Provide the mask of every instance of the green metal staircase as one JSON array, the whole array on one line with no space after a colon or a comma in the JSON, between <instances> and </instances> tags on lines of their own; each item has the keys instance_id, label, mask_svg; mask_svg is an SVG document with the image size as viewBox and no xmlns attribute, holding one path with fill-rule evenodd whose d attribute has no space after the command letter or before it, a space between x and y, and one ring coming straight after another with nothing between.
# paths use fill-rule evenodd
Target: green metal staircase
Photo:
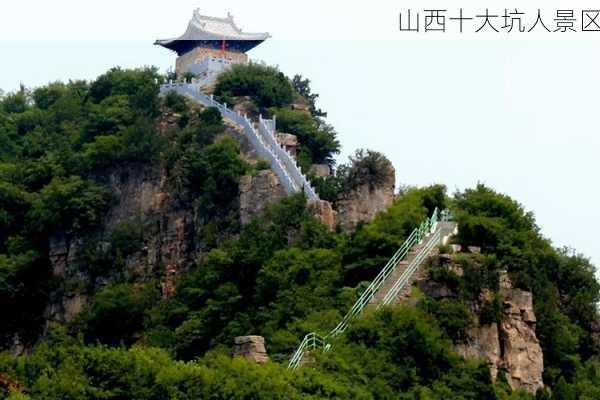
<instances>
[{"instance_id":1,"label":"green metal staircase","mask_svg":"<svg viewBox=\"0 0 600 400\"><path fill-rule=\"evenodd\" d=\"M421 223L419 227L415 229L382 269L336 327L324 337L314 332L308 333L303 339L289 361L288 368L295 369L301 366L308 352L316 350L329 351L332 347L332 339L344 332L350 322L362 313L367 307L378 308L396 302L402 290L410 286L413 277L415 273L427 258L440 244L444 244L449 237L456 233L456 224L450 221L450 213L446 210L441 212L436 208L432 216Z\"/></svg>"}]
</instances>

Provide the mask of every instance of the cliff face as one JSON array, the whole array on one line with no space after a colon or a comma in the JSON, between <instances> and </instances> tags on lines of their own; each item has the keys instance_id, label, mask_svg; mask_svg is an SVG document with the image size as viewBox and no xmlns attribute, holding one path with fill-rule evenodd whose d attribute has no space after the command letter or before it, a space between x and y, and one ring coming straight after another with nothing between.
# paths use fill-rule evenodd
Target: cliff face
<instances>
[{"instance_id":1,"label":"cliff face","mask_svg":"<svg viewBox=\"0 0 600 400\"><path fill-rule=\"evenodd\" d=\"M535 316L533 310L531 293L510 287L501 290L502 303L504 308L502 320L498 323L484 324L478 324L468 332L469 337L466 343L459 344L455 346L458 353L466 357L479 358L487 361L493 378L497 377L499 373L504 373L507 381L512 389L522 389L532 393L543 387L542 375L543 371L543 354L535 330Z\"/></svg>"},{"instance_id":2,"label":"cliff face","mask_svg":"<svg viewBox=\"0 0 600 400\"><path fill-rule=\"evenodd\" d=\"M371 221L377 213L384 210L391 205L394 199L395 181L395 171L390 167L390 171L380 183L374 184L370 182L366 182L342 194L339 199L335 202L335 206L337 213L337 222L345 229L354 229L358 223Z\"/></svg>"},{"instance_id":3,"label":"cliff face","mask_svg":"<svg viewBox=\"0 0 600 400\"><path fill-rule=\"evenodd\" d=\"M485 323L481 322L483 304L492 300L493 294L487 290L483 290L479 296L479 300L470 304L476 318L474 326L467 331L467 338L464 342L455 344L455 350L464 357L475 358L487 361L493 379L497 378L500 373L504 374L509 385L514 389L520 389L533 393L544 386L542 375L544 368L543 353L535 331L536 319L533 307L533 297L531 292L521 290L513 287L506 274L502 274L499 293L501 299L502 307L501 319L497 322ZM452 298L455 294L446 287L435 282L423 280L420 284L421 289L433 298ZM450 264L446 267L453 269L456 273L459 268Z\"/></svg>"},{"instance_id":4,"label":"cliff face","mask_svg":"<svg viewBox=\"0 0 600 400\"><path fill-rule=\"evenodd\" d=\"M285 189L281 184L276 174L270 170L264 170L255 175L247 175L243 177L240 183L240 220L242 224L248 223L253 217L258 215L263 212L266 207L270 204L284 198L286 195Z\"/></svg>"},{"instance_id":5,"label":"cliff face","mask_svg":"<svg viewBox=\"0 0 600 400\"><path fill-rule=\"evenodd\" d=\"M173 294L178 276L195 262L203 259L203 241L200 232L203 217L196 214L192 199L178 200L171 190L166 172L157 166L133 164L117 167L101 178L112 193L114 200L101 225L96 231L82 236L67 237L63 232L56 232L50 237L49 252L53 273L59 283L52 293L44 314L46 321L46 330L53 325L71 321L89 302L93 294L104 286L123 281L142 283L152 281L159 282L163 297L168 297ZM286 196L285 190L272 170L262 170L255 174L241 177L240 184L238 215L242 224L248 223L253 217L259 215L270 204ZM117 264L117 255L111 254L107 262L116 264L106 266L100 272L91 260L110 250L113 233L121 227L132 223L139 232L139 245L121 257ZM236 125L226 125L227 133L236 140L244 158L251 164L257 162L255 151ZM157 122L158 131L163 135L176 126L180 115L165 112Z\"/></svg>"},{"instance_id":6,"label":"cliff face","mask_svg":"<svg viewBox=\"0 0 600 400\"><path fill-rule=\"evenodd\" d=\"M520 388L533 393L543 386L542 374L543 370L543 356L540 344L536 336L535 327L536 319L534 314L531 293L517 289L509 288L504 288L501 292L503 298L504 312L504 318L499 325L501 349L503 350L503 365L508 382L512 388Z\"/></svg>"},{"instance_id":7,"label":"cliff face","mask_svg":"<svg viewBox=\"0 0 600 400\"><path fill-rule=\"evenodd\" d=\"M194 258L197 247L195 240L195 218L192 206L186 207L171 201L166 186L166 177L163 170L135 165L116 169L108 175L108 184L115 199L100 229L88 236L67 238L62 232L55 233L50 240L50 256L54 276L61 279L62 285L53 293L45 314L48 325L72 320L88 302L91 293L117 279L142 282L158 278L164 296L170 296L174 291L175 276ZM125 256L119 270L104 274L94 270L90 265L89 254L101 252L110 246L111 233L121 225L132 222L139 226L141 243L135 250Z\"/></svg>"}]
</instances>

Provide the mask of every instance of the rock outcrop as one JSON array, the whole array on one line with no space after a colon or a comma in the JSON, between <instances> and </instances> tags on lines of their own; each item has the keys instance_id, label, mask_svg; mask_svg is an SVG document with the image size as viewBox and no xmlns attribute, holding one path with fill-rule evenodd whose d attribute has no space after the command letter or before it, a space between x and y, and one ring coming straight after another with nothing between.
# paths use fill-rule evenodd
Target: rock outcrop
<instances>
[{"instance_id":1,"label":"rock outcrop","mask_svg":"<svg viewBox=\"0 0 600 400\"><path fill-rule=\"evenodd\" d=\"M331 175L331 169L329 165L325 164L313 164L310 168L309 173L314 175L318 177L327 177Z\"/></svg>"},{"instance_id":2,"label":"rock outcrop","mask_svg":"<svg viewBox=\"0 0 600 400\"><path fill-rule=\"evenodd\" d=\"M158 277L165 298L173 294L175 278L188 263L194 258L196 249L195 236L195 217L192 205L184 207L169 199L164 171L138 165L133 165L116 169L107 176L107 183L114 197L114 201L106 216L101 228L87 236L67 237L63 232L57 232L50 237L49 252L54 276L60 279L64 284L52 293L45 314L47 326L72 320L87 304L91 293L119 278L139 282L144 282ZM110 246L110 237L114 229L133 220L138 224L142 235L140 248L123 259L124 268L116 273L120 276L101 275L91 270L85 257L92 251L101 252ZM92 242L95 246L92 250L87 246Z\"/></svg>"},{"instance_id":3,"label":"rock outcrop","mask_svg":"<svg viewBox=\"0 0 600 400\"><path fill-rule=\"evenodd\" d=\"M105 183L113 194L114 200L100 228L83 236L68 237L64 232L57 231L50 237L49 254L54 275L62 284L52 292L44 313L47 331L53 325L70 321L86 307L94 293L103 287L119 281L142 283L157 279L164 297L173 296L178 276L192 263L202 259L202 238L198 236L203 221L202 216L196 214L192 201L174 198L166 173L162 168L144 165L133 164L120 166L97 178ZM252 176L245 176L240 181L239 212L241 223L247 223L253 217L263 212L268 205L286 197L286 193L277 176L270 170L263 170ZM114 229L133 219L141 225L142 241L140 248L125 256L116 274L99 274L91 270L87 258L91 252L101 252L109 248L111 235ZM244 158L252 165L258 161L256 151L238 126L225 121L226 133L235 139ZM157 120L155 125L159 135L166 135L177 126L183 116L166 110ZM332 226L332 211L326 207L321 207L324 222ZM296 136L283 134L287 146L297 145ZM239 111L251 113L255 110L248 100ZM96 247L90 249L90 244Z\"/></svg>"},{"instance_id":4,"label":"rock outcrop","mask_svg":"<svg viewBox=\"0 0 600 400\"><path fill-rule=\"evenodd\" d=\"M324 200L320 200L315 203L311 205L313 214L323 225L327 226L330 230L334 230L336 222L336 212L334 211L330 202Z\"/></svg>"},{"instance_id":5,"label":"rock outcrop","mask_svg":"<svg viewBox=\"0 0 600 400\"><path fill-rule=\"evenodd\" d=\"M259 113L258 107L256 105L252 100L250 96L242 96L234 99L233 111L239 112L243 115L247 115L250 119L255 119L258 117Z\"/></svg>"},{"instance_id":6,"label":"rock outcrop","mask_svg":"<svg viewBox=\"0 0 600 400\"><path fill-rule=\"evenodd\" d=\"M277 142L285 148L293 157L297 157L298 141L296 135L285 133L277 133L276 136Z\"/></svg>"},{"instance_id":7,"label":"rock outcrop","mask_svg":"<svg viewBox=\"0 0 600 400\"><path fill-rule=\"evenodd\" d=\"M534 393L544 386L542 377L543 371L543 353L535 331L536 318L533 308L533 300L531 292L521 290L513 287L506 273L502 273L500 280L500 288L499 293L503 308L500 322L484 323L479 322L483 303L492 301L493 295L488 289L481 292L478 301L474 302L471 306L477 320L474 326L467 331L467 338L464 342L455 344L455 350L464 357L481 359L487 362L493 379L497 378L499 374L503 373L512 389L519 389ZM420 284L420 288L431 297L438 298L452 297L456 295L444 285L437 282L424 280ZM460 276L462 272L459 267L447 262L448 255L439 255L446 261L444 266Z\"/></svg>"},{"instance_id":8,"label":"rock outcrop","mask_svg":"<svg viewBox=\"0 0 600 400\"><path fill-rule=\"evenodd\" d=\"M395 181L395 173L392 167L390 171L380 183L366 182L343 194L335 203L338 217L338 222L344 229L354 229L359 222L369 222L374 218L377 213L384 210L391 205L394 199Z\"/></svg>"},{"instance_id":9,"label":"rock outcrop","mask_svg":"<svg viewBox=\"0 0 600 400\"><path fill-rule=\"evenodd\" d=\"M233 357L242 357L261 364L269 361L269 357L265 348L264 338L261 336L242 336L234 338L234 344Z\"/></svg>"},{"instance_id":10,"label":"rock outcrop","mask_svg":"<svg viewBox=\"0 0 600 400\"><path fill-rule=\"evenodd\" d=\"M258 215L263 212L268 205L282 199L287 195L285 189L280 182L276 174L270 170L263 170L254 175L247 175L243 177L240 182L240 219L242 224L248 223L253 217Z\"/></svg>"},{"instance_id":11,"label":"rock outcrop","mask_svg":"<svg viewBox=\"0 0 600 400\"><path fill-rule=\"evenodd\" d=\"M503 287L501 291L504 309L504 317L499 325L501 346L503 355L502 360L502 366L505 372L508 383L514 389L523 389L531 393L535 393L539 389L543 387L542 375L543 371L543 353L535 332L536 317L533 310L532 293L510 287Z\"/></svg>"},{"instance_id":12,"label":"rock outcrop","mask_svg":"<svg viewBox=\"0 0 600 400\"><path fill-rule=\"evenodd\" d=\"M490 369L491 376L494 380L497 378L499 370L502 365L502 352L500 340L499 325L495 324L479 325L470 329L468 333L469 338L466 343L460 343L455 345L455 350L464 357L481 359L486 361Z\"/></svg>"}]
</instances>

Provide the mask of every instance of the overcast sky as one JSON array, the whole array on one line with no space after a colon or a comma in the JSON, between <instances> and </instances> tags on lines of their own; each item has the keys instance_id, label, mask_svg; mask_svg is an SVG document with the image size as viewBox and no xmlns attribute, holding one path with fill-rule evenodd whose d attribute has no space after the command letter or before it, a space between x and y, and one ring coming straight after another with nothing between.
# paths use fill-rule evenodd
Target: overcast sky
<instances>
[{"instance_id":1,"label":"overcast sky","mask_svg":"<svg viewBox=\"0 0 600 400\"><path fill-rule=\"evenodd\" d=\"M423 185L444 182L452 192L482 182L518 200L536 216L544 234L558 246L571 246L600 262L600 248L594 239L600 222L599 197L600 146L598 108L600 92L600 41L581 32L557 41L557 36L469 36L462 40L450 35L406 38L397 32L398 13L409 7L407 3L383 0L376 3L306 0L301 3L265 1L178 1L176 5L155 1L68 1L36 2L25 0L0 5L0 53L2 57L0 88L13 91L21 81L30 87L56 80L91 79L113 66L133 67L153 64L164 70L174 64L174 54L152 45L154 39L181 35L195 7L208 15L223 16L230 10L244 31L269 31L274 37L250 53L253 58L277 65L288 75L300 73L312 80L314 90L321 94L319 105L329 113L328 121L336 127L343 146L341 161L357 148L371 148L385 153L395 165L398 184ZM450 4L480 12L475 1L443 2L451 10ZM539 6L550 15L557 9L546 2ZM585 2L569 2L571 9L585 8ZM494 0L498 10L510 6ZM419 2L419 8L435 7Z\"/></svg>"}]
</instances>

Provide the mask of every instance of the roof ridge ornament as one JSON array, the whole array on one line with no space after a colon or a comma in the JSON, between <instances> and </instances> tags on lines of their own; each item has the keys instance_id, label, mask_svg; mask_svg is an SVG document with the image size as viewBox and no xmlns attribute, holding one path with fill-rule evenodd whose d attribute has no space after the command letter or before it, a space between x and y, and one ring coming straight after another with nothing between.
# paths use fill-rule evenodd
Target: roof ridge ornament
<instances>
[{"instance_id":1,"label":"roof ridge ornament","mask_svg":"<svg viewBox=\"0 0 600 400\"><path fill-rule=\"evenodd\" d=\"M193 12L193 17L191 22L194 23L198 24L200 27L205 28L206 24L206 23L202 21L202 17L200 13L200 9L198 8L196 8Z\"/></svg>"}]
</instances>

